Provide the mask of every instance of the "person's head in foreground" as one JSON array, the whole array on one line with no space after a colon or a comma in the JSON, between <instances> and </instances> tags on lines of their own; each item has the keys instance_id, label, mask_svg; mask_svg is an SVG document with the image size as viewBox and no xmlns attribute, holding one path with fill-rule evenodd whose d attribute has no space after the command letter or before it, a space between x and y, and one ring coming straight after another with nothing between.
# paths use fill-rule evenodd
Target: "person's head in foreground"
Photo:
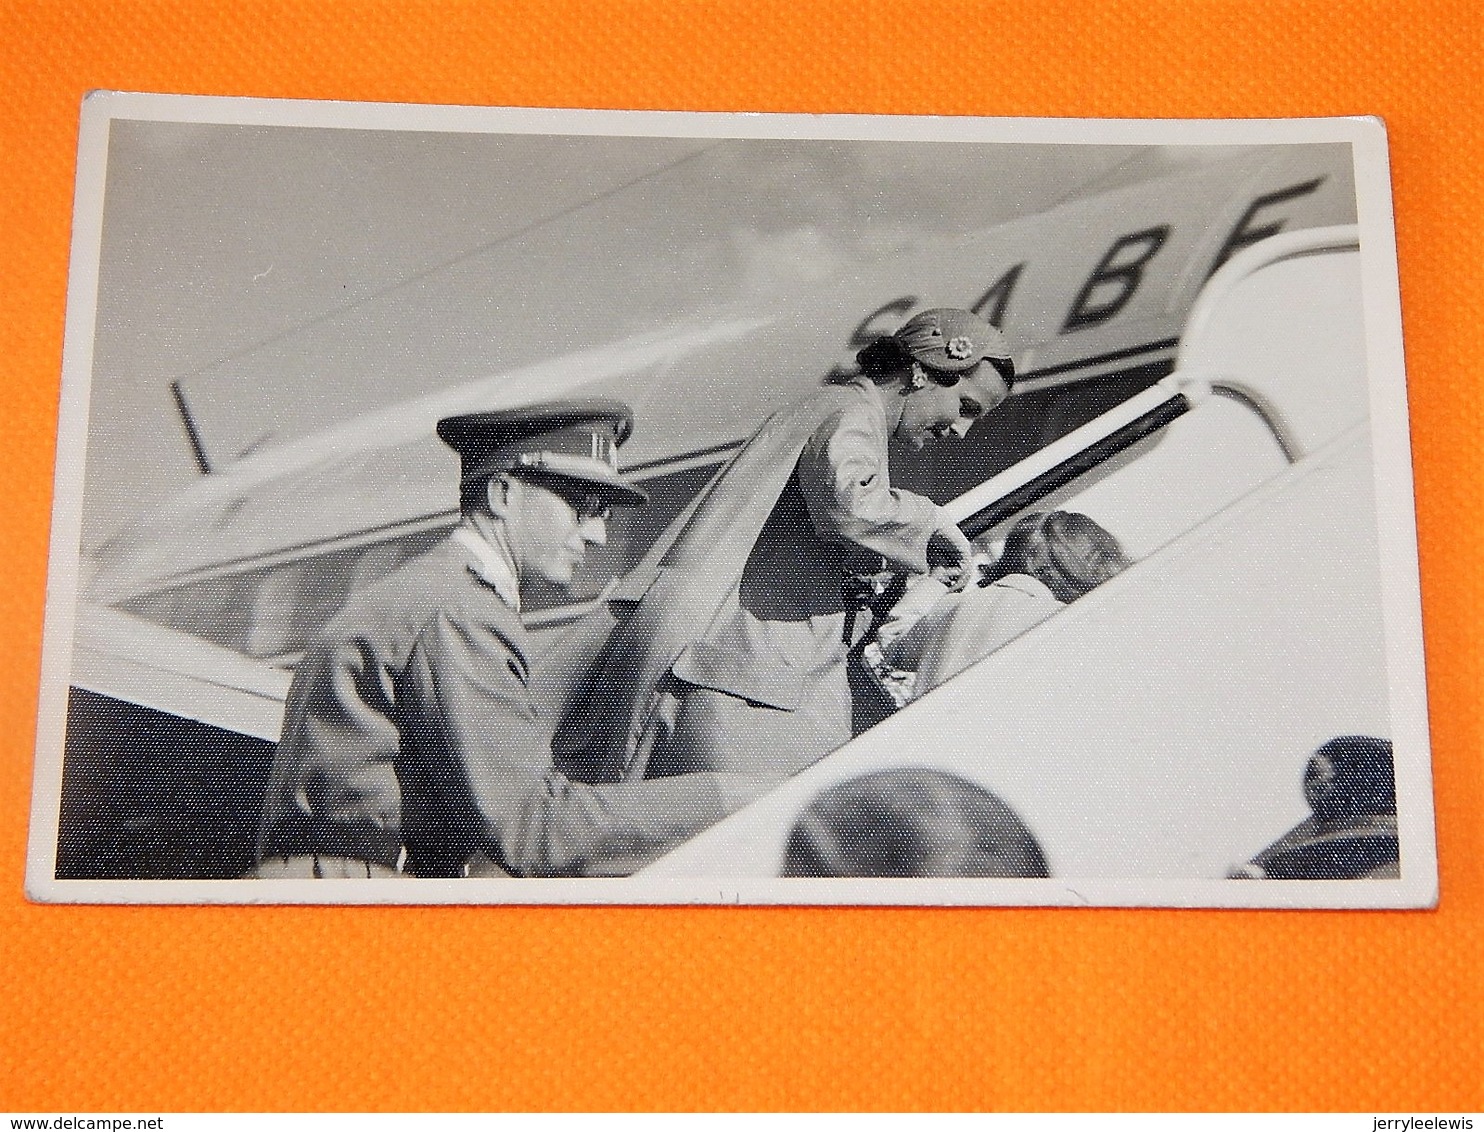
<instances>
[{"instance_id":1,"label":"person's head in foreground","mask_svg":"<svg viewBox=\"0 0 1484 1132\"><path fill-rule=\"evenodd\" d=\"M1400 875L1392 744L1388 739L1361 735L1347 735L1331 739L1316 749L1307 761L1303 777L1303 793L1313 815L1227 875L1230 879L1319 880L1394 879Z\"/></svg>"},{"instance_id":2,"label":"person's head in foreground","mask_svg":"<svg viewBox=\"0 0 1484 1132\"><path fill-rule=\"evenodd\" d=\"M870 773L824 790L799 816L786 845L782 874L786 877L854 876L891 877L1046 877L1050 875L1041 846L1014 811L999 798L970 781L950 773L924 768L901 768Z\"/></svg>"},{"instance_id":3,"label":"person's head in foreground","mask_svg":"<svg viewBox=\"0 0 1484 1132\"><path fill-rule=\"evenodd\" d=\"M1071 603L1132 564L1115 537L1086 515L1074 512L1053 511L1026 514L1012 527L999 558L986 572L980 584L985 585L1012 574L1028 575L1042 582L1059 602Z\"/></svg>"},{"instance_id":4,"label":"person's head in foreground","mask_svg":"<svg viewBox=\"0 0 1484 1132\"><path fill-rule=\"evenodd\" d=\"M1015 378L1015 368L1005 336L976 313L956 308L933 308L913 316L895 334L883 336L859 352L856 358L864 375L881 386L895 388L898 398L888 398L889 410L895 412L891 436L915 452L952 434L962 437L976 421L1008 397Z\"/></svg>"},{"instance_id":5,"label":"person's head in foreground","mask_svg":"<svg viewBox=\"0 0 1484 1132\"><path fill-rule=\"evenodd\" d=\"M647 494L618 473L617 451L632 431L632 414L622 403L593 399L555 403L451 417L438 422L437 433L461 458L460 503L464 521L508 554L522 582L537 578L562 586L569 584L589 547L606 543L608 518L612 505L643 503Z\"/></svg>"},{"instance_id":6,"label":"person's head in foreground","mask_svg":"<svg viewBox=\"0 0 1484 1132\"><path fill-rule=\"evenodd\" d=\"M1315 750L1308 761L1303 778L1304 795L1316 819L1325 824L1341 823L1365 816L1394 815L1396 810L1392 744L1390 740L1368 736L1348 735L1330 740Z\"/></svg>"}]
</instances>

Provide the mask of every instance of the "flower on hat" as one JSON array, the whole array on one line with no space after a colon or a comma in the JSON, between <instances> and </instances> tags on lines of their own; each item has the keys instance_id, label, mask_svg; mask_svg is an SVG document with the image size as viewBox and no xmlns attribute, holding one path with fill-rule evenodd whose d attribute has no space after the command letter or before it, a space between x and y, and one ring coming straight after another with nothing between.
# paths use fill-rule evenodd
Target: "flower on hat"
<instances>
[{"instance_id":1,"label":"flower on hat","mask_svg":"<svg viewBox=\"0 0 1484 1132\"><path fill-rule=\"evenodd\" d=\"M953 338L947 343L946 351L950 357L961 360L967 358L972 354L974 347L972 339L967 336L960 335Z\"/></svg>"}]
</instances>

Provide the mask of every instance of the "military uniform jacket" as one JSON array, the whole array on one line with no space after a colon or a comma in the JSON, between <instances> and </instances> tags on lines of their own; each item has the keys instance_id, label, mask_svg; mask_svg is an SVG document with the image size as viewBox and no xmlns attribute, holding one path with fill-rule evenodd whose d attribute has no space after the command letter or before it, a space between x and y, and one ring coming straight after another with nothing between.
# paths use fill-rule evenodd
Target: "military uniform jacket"
<instances>
[{"instance_id":1,"label":"military uniform jacket","mask_svg":"<svg viewBox=\"0 0 1484 1132\"><path fill-rule=\"evenodd\" d=\"M396 865L403 844L419 874L456 875L467 858L480 850L515 875L625 874L724 814L715 777L700 775L660 782L595 787L571 782L551 768L549 739L531 699L525 631L515 610L482 578L471 550L450 538L352 598L305 653L289 691L283 732L267 793L258 846L258 857L313 852L351 856Z\"/></svg>"},{"instance_id":2,"label":"military uniform jacket","mask_svg":"<svg viewBox=\"0 0 1484 1132\"><path fill-rule=\"evenodd\" d=\"M865 378L824 388L772 416L711 485L672 542L657 547L611 596L623 618L608 638L587 696L558 732L557 746L572 765L585 766L583 777L601 779L636 773L647 727L663 698L661 683L667 675L771 707L793 710L825 654L843 659L841 632L847 611L842 588L852 570L877 571L885 565L911 573L925 572L927 542L939 522L938 509L929 499L889 487L888 424L881 392Z\"/></svg>"}]
</instances>

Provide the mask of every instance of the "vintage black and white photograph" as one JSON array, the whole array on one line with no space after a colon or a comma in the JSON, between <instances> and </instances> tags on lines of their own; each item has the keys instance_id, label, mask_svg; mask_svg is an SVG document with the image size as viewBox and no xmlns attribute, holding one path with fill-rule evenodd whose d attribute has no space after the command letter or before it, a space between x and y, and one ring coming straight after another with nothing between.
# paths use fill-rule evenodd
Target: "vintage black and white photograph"
<instances>
[{"instance_id":1,"label":"vintage black and white photograph","mask_svg":"<svg viewBox=\"0 0 1484 1132\"><path fill-rule=\"evenodd\" d=\"M1405 377L1385 128L1372 118L1207 122L772 116L391 106L95 93L83 105L27 890L36 900L138 903L687 903L1427 907L1438 899Z\"/></svg>"}]
</instances>

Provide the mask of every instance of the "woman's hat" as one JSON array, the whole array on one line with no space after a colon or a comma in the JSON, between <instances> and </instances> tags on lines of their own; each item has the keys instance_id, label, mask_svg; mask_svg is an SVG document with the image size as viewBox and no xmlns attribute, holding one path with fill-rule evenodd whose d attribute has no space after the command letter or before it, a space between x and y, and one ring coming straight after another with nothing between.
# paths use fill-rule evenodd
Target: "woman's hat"
<instances>
[{"instance_id":1,"label":"woman's hat","mask_svg":"<svg viewBox=\"0 0 1484 1132\"><path fill-rule=\"evenodd\" d=\"M1008 341L1001 332L975 313L957 308L933 308L914 315L892 336L913 359L938 371L958 374L970 370L986 359L1009 361L1011 357Z\"/></svg>"}]
</instances>

